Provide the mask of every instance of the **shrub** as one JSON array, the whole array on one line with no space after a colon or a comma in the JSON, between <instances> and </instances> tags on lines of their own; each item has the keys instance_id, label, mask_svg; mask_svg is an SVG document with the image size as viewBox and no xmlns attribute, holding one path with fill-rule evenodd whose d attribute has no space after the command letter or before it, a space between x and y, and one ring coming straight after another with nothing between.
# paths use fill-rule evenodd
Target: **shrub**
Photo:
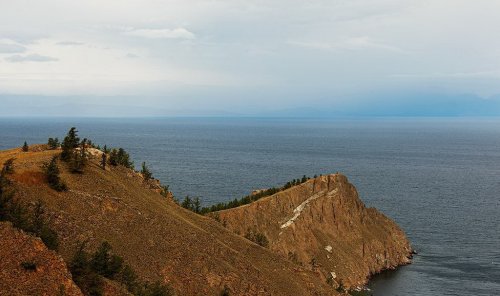
<instances>
[{"instance_id":1,"label":"shrub","mask_svg":"<svg viewBox=\"0 0 500 296\"><path fill-rule=\"evenodd\" d=\"M60 176L60 172L59 168L57 164L57 156L54 156L51 160L50 162L47 162L42 165L42 168L46 176L49 186L53 189L60 192L60 191L64 191L68 190L66 184L61 181Z\"/></svg>"},{"instance_id":2,"label":"shrub","mask_svg":"<svg viewBox=\"0 0 500 296\"><path fill-rule=\"evenodd\" d=\"M269 241L268 239L263 233L257 232L253 230L248 229L247 232L244 237L254 242L263 247L267 248L269 245Z\"/></svg>"},{"instance_id":3,"label":"shrub","mask_svg":"<svg viewBox=\"0 0 500 296\"><path fill-rule=\"evenodd\" d=\"M59 140L56 136L56 138L50 138L49 137L48 142L47 144L49 149L54 150L58 148L60 145Z\"/></svg>"},{"instance_id":4,"label":"shrub","mask_svg":"<svg viewBox=\"0 0 500 296\"><path fill-rule=\"evenodd\" d=\"M168 296L173 295L171 288L158 282L152 283L140 283L135 273L131 267L125 264L122 258L111 253L111 246L108 242L103 242L95 253L91 257L85 250L85 243L80 244L70 264L70 268L74 281L80 288L85 295L102 295L103 287L103 282L102 277L116 280L123 284L132 294L139 296Z\"/></svg>"},{"instance_id":5,"label":"shrub","mask_svg":"<svg viewBox=\"0 0 500 296\"><path fill-rule=\"evenodd\" d=\"M30 271L36 271L37 266L36 265L34 262L29 261L27 262L22 262L21 265L25 270Z\"/></svg>"},{"instance_id":6,"label":"shrub","mask_svg":"<svg viewBox=\"0 0 500 296\"><path fill-rule=\"evenodd\" d=\"M1 171L2 176L3 175L12 174L14 171L13 164L15 159L14 158L10 158L4 162L3 167Z\"/></svg>"},{"instance_id":7,"label":"shrub","mask_svg":"<svg viewBox=\"0 0 500 296\"><path fill-rule=\"evenodd\" d=\"M304 175L301 179L295 179L286 183L286 184L279 188L273 187L259 192L255 194L248 195L240 199L235 199L226 203L218 203L209 207L205 207L201 208L200 213L204 214L217 211L238 207L256 201L260 199L274 194L305 182L311 178Z\"/></svg>"},{"instance_id":8,"label":"shrub","mask_svg":"<svg viewBox=\"0 0 500 296\"><path fill-rule=\"evenodd\" d=\"M37 201L35 204L32 216L31 223L30 232L34 233L36 236L40 237L47 247L52 250L58 250L58 238L57 233L48 226L44 215L45 213L45 207L41 201Z\"/></svg>"},{"instance_id":9,"label":"shrub","mask_svg":"<svg viewBox=\"0 0 500 296\"><path fill-rule=\"evenodd\" d=\"M139 291L135 291L135 294L139 296L169 296L174 295L172 289L166 285L162 284L158 281L157 281L153 283L145 283Z\"/></svg>"},{"instance_id":10,"label":"shrub","mask_svg":"<svg viewBox=\"0 0 500 296\"><path fill-rule=\"evenodd\" d=\"M107 154L105 153L103 153L101 159L101 166L104 171L106 168L107 158Z\"/></svg>"},{"instance_id":11,"label":"shrub","mask_svg":"<svg viewBox=\"0 0 500 296\"><path fill-rule=\"evenodd\" d=\"M146 165L145 161L144 163L143 161L142 166L141 173L145 181L147 181L151 179L152 178L152 174L149 169Z\"/></svg>"},{"instance_id":12,"label":"shrub","mask_svg":"<svg viewBox=\"0 0 500 296\"><path fill-rule=\"evenodd\" d=\"M70 168L72 173L77 173L81 174L82 173L87 161L87 154L86 149L87 143L87 139L83 139L81 143L80 142L80 146L79 150L73 150L71 159L70 160Z\"/></svg>"},{"instance_id":13,"label":"shrub","mask_svg":"<svg viewBox=\"0 0 500 296\"><path fill-rule=\"evenodd\" d=\"M69 265L74 281L82 291L85 295L89 295L96 296L102 295L103 291L103 281L99 275L91 267L88 254L85 250L85 243L81 243L74 255Z\"/></svg>"},{"instance_id":14,"label":"shrub","mask_svg":"<svg viewBox=\"0 0 500 296\"><path fill-rule=\"evenodd\" d=\"M123 259L117 255L113 255L110 253L111 249L111 245L107 242L103 242L98 249L94 254L91 260L91 264L94 271L103 276L108 278L113 279L115 275L121 271L123 263Z\"/></svg>"}]
</instances>

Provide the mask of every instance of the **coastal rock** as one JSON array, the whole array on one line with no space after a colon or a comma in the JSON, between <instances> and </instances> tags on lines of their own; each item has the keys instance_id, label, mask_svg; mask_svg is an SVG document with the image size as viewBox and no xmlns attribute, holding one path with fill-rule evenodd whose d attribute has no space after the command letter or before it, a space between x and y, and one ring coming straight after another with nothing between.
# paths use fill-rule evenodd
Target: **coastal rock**
<instances>
[{"instance_id":1,"label":"coastal rock","mask_svg":"<svg viewBox=\"0 0 500 296\"><path fill-rule=\"evenodd\" d=\"M355 188L341 173L319 177L244 206L213 213L229 230L244 236L248 232L265 234L269 241L269 248L284 257L314 271L326 281L334 281L337 286L341 284L348 289L365 285L371 275L411 262L412 249L403 231L392 220L373 208L367 208L359 198Z\"/></svg>"}]
</instances>

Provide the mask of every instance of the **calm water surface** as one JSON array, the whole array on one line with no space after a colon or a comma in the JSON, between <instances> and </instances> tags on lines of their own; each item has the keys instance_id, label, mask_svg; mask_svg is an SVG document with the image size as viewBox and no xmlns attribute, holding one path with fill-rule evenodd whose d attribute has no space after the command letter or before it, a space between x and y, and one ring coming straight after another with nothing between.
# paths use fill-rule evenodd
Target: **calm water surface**
<instances>
[{"instance_id":1,"label":"calm water surface","mask_svg":"<svg viewBox=\"0 0 500 296\"><path fill-rule=\"evenodd\" d=\"M48 137L63 137L70 126L77 126L82 137L87 137L102 145L123 147L130 152L137 165L146 160L157 178L170 185L176 196L199 196L208 204L240 197L254 189L279 185L299 176L341 172L347 175L367 205L376 207L396 221L406 232L414 247L419 253L412 265L376 277L371 283L372 294L382 296L405 295L500 295L500 120L450 119L339 120L335 121L268 119L206 119L194 118L172 119L0 119L0 150L20 146L25 140L29 143L46 142Z\"/></svg>"}]
</instances>

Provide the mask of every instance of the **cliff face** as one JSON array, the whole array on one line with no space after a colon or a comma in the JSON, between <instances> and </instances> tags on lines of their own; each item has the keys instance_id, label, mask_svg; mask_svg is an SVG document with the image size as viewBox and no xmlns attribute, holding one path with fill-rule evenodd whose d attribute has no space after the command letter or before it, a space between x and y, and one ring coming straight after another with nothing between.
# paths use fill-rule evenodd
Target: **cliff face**
<instances>
[{"instance_id":1,"label":"cliff face","mask_svg":"<svg viewBox=\"0 0 500 296\"><path fill-rule=\"evenodd\" d=\"M12 296L19 295L58 295L79 296L83 295L78 287L74 283L63 259L54 252L47 249L41 240L29 235L12 227L11 223L0 222L0 295Z\"/></svg>"},{"instance_id":2,"label":"cliff face","mask_svg":"<svg viewBox=\"0 0 500 296\"><path fill-rule=\"evenodd\" d=\"M13 174L9 176L16 190L16 195L24 204L40 200L44 203L51 227L59 234L59 252L68 263L80 242L87 241L90 252L103 241L110 242L114 252L130 264L142 280L149 281L159 280L170 284L179 295L219 295L226 286L232 295L339 295L313 272L284 259L270 250L260 247L228 230L211 218L199 215L182 208L157 192L137 174L123 167L110 167L106 170L99 168L99 157L92 158L87 165L83 174L70 174L64 163L59 163L62 179L70 188L65 192L56 192L48 187L41 172L41 164L60 152L51 150L43 150L23 153L18 149L0 151L0 163L11 157L15 158ZM4 254L10 258L13 254Z\"/></svg>"},{"instance_id":3,"label":"cliff face","mask_svg":"<svg viewBox=\"0 0 500 296\"><path fill-rule=\"evenodd\" d=\"M263 234L269 239L269 248L284 257L316 272L319 277L337 287L341 284L347 288L355 288L365 285L369 276L386 269L392 269L400 265L410 263L411 247L403 231L391 220L373 208L367 208L359 198L356 189L343 175L322 176L255 202L236 208L213 213L228 229L238 234L259 233Z\"/></svg>"}]
</instances>

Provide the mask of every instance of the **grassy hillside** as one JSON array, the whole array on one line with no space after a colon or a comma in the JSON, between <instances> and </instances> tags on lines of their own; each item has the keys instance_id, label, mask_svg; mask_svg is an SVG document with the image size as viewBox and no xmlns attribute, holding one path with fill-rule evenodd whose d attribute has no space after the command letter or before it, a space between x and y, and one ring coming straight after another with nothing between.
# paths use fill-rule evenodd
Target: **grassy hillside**
<instances>
[{"instance_id":1,"label":"grassy hillside","mask_svg":"<svg viewBox=\"0 0 500 296\"><path fill-rule=\"evenodd\" d=\"M68 263L81 242L86 242L90 252L104 241L109 242L117 255L121 256L131 265L142 280L169 283L179 295L219 295L226 287L232 295L336 295L335 291L314 272L308 270L228 230L214 220L191 212L180 207L170 199L164 197L150 187L138 173L121 166L110 166L104 171L99 165L99 157L91 158L82 175L70 173L66 163L59 162L62 180L68 187L68 191L58 192L49 187L41 168L42 164L58 154L60 150L47 150L44 145L31 146L28 152L22 152L20 148L0 152L0 163L14 157L14 173L9 176L16 190L16 195L23 203L30 204L40 199L45 205L49 216L49 224L59 235L59 252Z\"/></svg>"}]
</instances>

